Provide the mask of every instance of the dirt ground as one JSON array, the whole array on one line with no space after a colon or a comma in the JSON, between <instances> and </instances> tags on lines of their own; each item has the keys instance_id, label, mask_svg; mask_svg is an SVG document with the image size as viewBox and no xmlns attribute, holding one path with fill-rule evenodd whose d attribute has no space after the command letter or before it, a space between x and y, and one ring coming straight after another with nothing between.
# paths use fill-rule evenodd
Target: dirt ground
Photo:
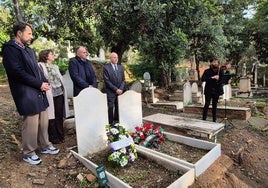
<instances>
[{"instance_id":1,"label":"dirt ground","mask_svg":"<svg viewBox=\"0 0 268 188\"><path fill-rule=\"evenodd\" d=\"M66 130L66 138L64 143L56 145L60 150L59 155L47 155L36 153L41 157L43 162L39 165L31 165L22 161L20 125L21 125L21 118L17 113L9 89L8 85L0 85L0 178L0 187L7 188L20 188L37 187L54 188L62 187L66 188L87 187L98 187L97 184L90 184L86 178L90 172L78 161L70 154L70 150L76 147L76 136L74 130ZM195 180L193 187L268 187L268 137L267 131L261 131L255 126L244 120L232 120L234 126L226 130L220 132L218 136L218 142L221 143L222 155L211 167ZM187 114L169 109L161 109L144 105L143 108L143 114L144 116L159 112L162 113L177 114L188 117L199 118L201 117Z\"/></svg>"}]
</instances>

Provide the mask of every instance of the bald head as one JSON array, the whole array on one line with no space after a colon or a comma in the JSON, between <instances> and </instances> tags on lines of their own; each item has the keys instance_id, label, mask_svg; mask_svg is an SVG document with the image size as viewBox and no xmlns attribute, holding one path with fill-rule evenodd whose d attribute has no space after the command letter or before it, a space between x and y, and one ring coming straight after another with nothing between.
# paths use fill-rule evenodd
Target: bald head
<instances>
[{"instance_id":1,"label":"bald head","mask_svg":"<svg viewBox=\"0 0 268 188\"><path fill-rule=\"evenodd\" d=\"M113 52L110 54L110 59L111 63L116 64L118 63L118 57L117 53Z\"/></svg>"}]
</instances>

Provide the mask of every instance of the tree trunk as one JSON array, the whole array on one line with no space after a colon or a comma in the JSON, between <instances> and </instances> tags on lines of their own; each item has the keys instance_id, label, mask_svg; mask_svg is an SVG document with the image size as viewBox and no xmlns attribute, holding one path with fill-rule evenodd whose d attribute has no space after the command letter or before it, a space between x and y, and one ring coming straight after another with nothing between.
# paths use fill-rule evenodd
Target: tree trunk
<instances>
[{"instance_id":1,"label":"tree trunk","mask_svg":"<svg viewBox=\"0 0 268 188\"><path fill-rule=\"evenodd\" d=\"M127 45L122 42L119 42L115 47L114 45L111 49L111 52L116 52L118 56L118 64L121 64L122 60L123 53L127 50Z\"/></svg>"},{"instance_id":2,"label":"tree trunk","mask_svg":"<svg viewBox=\"0 0 268 188\"><path fill-rule=\"evenodd\" d=\"M200 77L200 72L199 67L200 63L199 59L196 54L195 52L194 56L194 60L196 65L196 69L198 77L198 80L200 80L201 76Z\"/></svg>"},{"instance_id":3,"label":"tree trunk","mask_svg":"<svg viewBox=\"0 0 268 188\"><path fill-rule=\"evenodd\" d=\"M21 11L20 10L19 0L13 0L14 6L15 15L18 22L24 22Z\"/></svg>"}]
</instances>

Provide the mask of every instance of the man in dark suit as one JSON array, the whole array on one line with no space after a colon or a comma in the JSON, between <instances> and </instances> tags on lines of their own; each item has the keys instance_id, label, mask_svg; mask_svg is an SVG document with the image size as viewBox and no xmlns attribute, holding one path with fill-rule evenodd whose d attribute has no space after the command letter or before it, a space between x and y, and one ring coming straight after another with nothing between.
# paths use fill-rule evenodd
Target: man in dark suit
<instances>
[{"instance_id":1,"label":"man in dark suit","mask_svg":"<svg viewBox=\"0 0 268 188\"><path fill-rule=\"evenodd\" d=\"M28 46L31 42L33 38L31 25L21 22L14 25L13 31L15 36L15 38L9 41L4 45L2 50L3 56L3 63L6 71L11 92L12 95L19 114L23 116L22 135L23 160L31 164L40 164L42 160L36 155L35 151L38 147L38 140L40 143L42 148L41 153L57 154L59 150L53 147L48 138L48 116L47 112L48 102L45 91L50 90L50 86L42 71L39 68L37 64L35 52L30 48Z\"/></svg>"},{"instance_id":2,"label":"man in dark suit","mask_svg":"<svg viewBox=\"0 0 268 188\"><path fill-rule=\"evenodd\" d=\"M107 95L108 107L108 113L109 123L111 124L117 122L118 122L119 118L118 111L118 99L117 97L123 93L125 86L125 79L123 66L119 65L118 62L118 55L114 52L112 52L110 56L110 63L106 64L103 69L103 76L105 84L105 90Z\"/></svg>"},{"instance_id":3,"label":"man in dark suit","mask_svg":"<svg viewBox=\"0 0 268 188\"><path fill-rule=\"evenodd\" d=\"M76 56L75 57L70 59L69 64L69 68L68 66L69 73L74 85L74 88L73 93L74 97L78 95L81 91L82 90L89 87L97 87L97 82L95 73L93 68L91 64L87 58L88 54L87 49L83 46L78 46L75 51L76 52Z\"/></svg>"}]
</instances>

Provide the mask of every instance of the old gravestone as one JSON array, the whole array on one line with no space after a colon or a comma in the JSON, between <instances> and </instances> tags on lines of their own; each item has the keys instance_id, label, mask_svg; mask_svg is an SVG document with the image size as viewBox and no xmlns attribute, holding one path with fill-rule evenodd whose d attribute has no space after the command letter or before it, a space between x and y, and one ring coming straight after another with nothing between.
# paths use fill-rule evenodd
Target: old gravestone
<instances>
[{"instance_id":1,"label":"old gravestone","mask_svg":"<svg viewBox=\"0 0 268 188\"><path fill-rule=\"evenodd\" d=\"M154 92L154 91L156 88L153 84L152 82L151 84L151 77L149 73L150 72L145 72L143 76L144 80L144 85L147 91L148 90L149 90L151 95L151 102L154 103L158 102L159 100L159 99L155 97Z\"/></svg>"},{"instance_id":2,"label":"old gravestone","mask_svg":"<svg viewBox=\"0 0 268 188\"><path fill-rule=\"evenodd\" d=\"M142 89L142 85L140 81L138 80L136 81L131 85L129 89L135 91L139 93L141 93Z\"/></svg>"},{"instance_id":3,"label":"old gravestone","mask_svg":"<svg viewBox=\"0 0 268 188\"><path fill-rule=\"evenodd\" d=\"M108 114L107 101L106 94L102 93L96 88L86 88L79 93L79 95L73 98L74 104L75 120L77 141L78 149L78 153L83 156L87 155L88 153L92 153L97 152L107 147L107 139L105 127L108 123Z\"/></svg>"},{"instance_id":4,"label":"old gravestone","mask_svg":"<svg viewBox=\"0 0 268 188\"><path fill-rule=\"evenodd\" d=\"M193 94L197 94L198 92L198 86L196 82L193 82L191 88L191 90Z\"/></svg>"},{"instance_id":5,"label":"old gravestone","mask_svg":"<svg viewBox=\"0 0 268 188\"><path fill-rule=\"evenodd\" d=\"M143 75L144 83L145 87L150 87L151 85L150 80L151 82L151 77L149 72L145 72Z\"/></svg>"},{"instance_id":6,"label":"old gravestone","mask_svg":"<svg viewBox=\"0 0 268 188\"><path fill-rule=\"evenodd\" d=\"M72 82L71 78L69 74L69 71L67 70L63 76L63 83L67 91L67 96L69 99L73 98L73 80Z\"/></svg>"},{"instance_id":7,"label":"old gravestone","mask_svg":"<svg viewBox=\"0 0 268 188\"><path fill-rule=\"evenodd\" d=\"M187 81L183 86L183 101L184 105L186 105L190 103L192 103L192 90L191 85L189 81Z\"/></svg>"}]
</instances>

